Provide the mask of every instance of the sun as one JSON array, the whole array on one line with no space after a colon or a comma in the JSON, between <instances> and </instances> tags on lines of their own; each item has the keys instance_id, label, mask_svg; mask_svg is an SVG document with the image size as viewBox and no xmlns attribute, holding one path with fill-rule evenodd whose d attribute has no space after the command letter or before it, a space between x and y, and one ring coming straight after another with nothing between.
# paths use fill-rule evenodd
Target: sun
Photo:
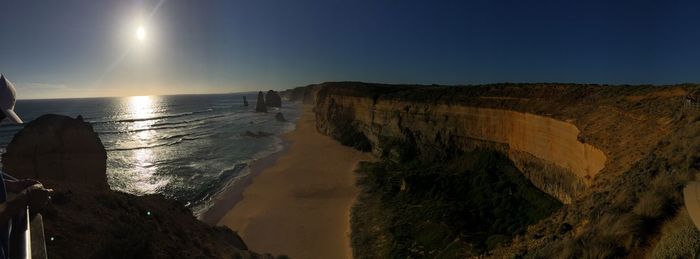
<instances>
[{"instance_id":1,"label":"sun","mask_svg":"<svg viewBox=\"0 0 700 259\"><path fill-rule=\"evenodd\" d=\"M146 31L144 27L139 25L136 31L136 36L137 40L142 41L144 41L146 37Z\"/></svg>"}]
</instances>

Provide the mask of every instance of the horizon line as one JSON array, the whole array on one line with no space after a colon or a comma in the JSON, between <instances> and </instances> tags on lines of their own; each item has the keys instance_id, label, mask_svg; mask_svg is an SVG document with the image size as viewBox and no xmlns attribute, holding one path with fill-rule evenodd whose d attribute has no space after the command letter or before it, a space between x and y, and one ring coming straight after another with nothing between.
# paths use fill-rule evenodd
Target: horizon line
<instances>
[{"instance_id":1,"label":"horizon line","mask_svg":"<svg viewBox=\"0 0 700 259\"><path fill-rule=\"evenodd\" d=\"M525 81L521 82L504 81L500 82L463 84L451 84L429 83L395 83L347 80L340 80L336 81L327 81L302 85L293 86L284 89L274 90L279 92L296 88L314 85L319 85L331 83L354 83L403 86L433 86L456 87L480 86L506 84L551 84L574 85L587 85L610 86L644 86L665 87L669 87L687 85L700 85L700 82L692 82L670 83L659 84L649 83L587 83L565 82L546 82L542 81L538 82L529 82ZM29 101L34 100L49 100L72 99L110 98L121 98L139 96L170 96L193 95L207 95L226 94L249 93L253 93L259 91L265 92L265 90L255 90L251 91L229 92L195 93L161 94L131 95L103 96L64 97L34 98L17 98L17 100Z\"/></svg>"},{"instance_id":2,"label":"horizon line","mask_svg":"<svg viewBox=\"0 0 700 259\"><path fill-rule=\"evenodd\" d=\"M17 100L27 101L38 100L55 100L78 99L86 99L109 98L123 98L143 96L171 96L194 95L212 95L227 94L250 93L257 91L242 91L240 92L224 92L202 93L189 93L167 94L157 94L135 95L131 95L109 96L95 96L73 97L66 97L44 98L17 98Z\"/></svg>"}]
</instances>

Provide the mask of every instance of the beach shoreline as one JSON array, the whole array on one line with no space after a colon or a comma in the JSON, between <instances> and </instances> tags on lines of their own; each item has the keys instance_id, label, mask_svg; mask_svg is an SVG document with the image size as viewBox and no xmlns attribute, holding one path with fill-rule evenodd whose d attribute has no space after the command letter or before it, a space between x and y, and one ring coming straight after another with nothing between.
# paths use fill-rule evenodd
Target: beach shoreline
<instances>
[{"instance_id":1,"label":"beach shoreline","mask_svg":"<svg viewBox=\"0 0 700 259\"><path fill-rule=\"evenodd\" d=\"M278 158L289 151L289 143L282 135L281 147L280 151L276 152L252 162L248 166L245 170L249 170L249 174L236 179L232 182L226 185L221 193L217 194L213 202L212 206L202 213L198 218L201 221L209 225L214 226L218 224L221 220L243 197L243 193L248 186L252 183L254 178L267 168L275 164Z\"/></svg>"},{"instance_id":2,"label":"beach shoreline","mask_svg":"<svg viewBox=\"0 0 700 259\"><path fill-rule=\"evenodd\" d=\"M281 156L288 152L290 143L285 136L296 129L296 118L290 122L294 122L295 128L282 133L278 136L280 141L277 150L261 155L260 153L256 154L257 158L252 159L243 170L248 172L247 174L236 176L223 186L214 194L209 202L212 205L198 213L194 215L201 221L213 226L217 225L227 212L233 208L242 198L243 191L251 184L253 178L267 167L274 165L276 160ZM300 104L290 104L288 107L295 109L300 113L303 108Z\"/></svg>"},{"instance_id":3,"label":"beach shoreline","mask_svg":"<svg viewBox=\"0 0 700 259\"><path fill-rule=\"evenodd\" d=\"M302 113L294 130L283 135L283 150L251 164L251 173L244 182L242 188L225 193L226 197L219 202L224 204L204 217L203 221L211 224L216 218L216 214L222 213L226 204L235 204L222 217L217 224L227 226L241 235L250 249L298 258L352 258L350 243L350 209L359 191L355 185L355 175L354 170L358 162L372 159L371 155L342 145L329 137L321 134L315 128L315 117L311 106L301 106Z\"/></svg>"}]
</instances>

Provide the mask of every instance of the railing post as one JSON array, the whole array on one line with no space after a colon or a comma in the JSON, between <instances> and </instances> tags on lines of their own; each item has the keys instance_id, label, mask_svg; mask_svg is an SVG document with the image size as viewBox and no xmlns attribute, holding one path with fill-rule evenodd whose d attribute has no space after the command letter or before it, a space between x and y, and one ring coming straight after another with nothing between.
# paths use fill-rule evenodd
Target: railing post
<instances>
[{"instance_id":1,"label":"railing post","mask_svg":"<svg viewBox=\"0 0 700 259\"><path fill-rule=\"evenodd\" d=\"M41 214L37 214L31 221L30 227L31 229L31 239L28 239L31 244L31 249L30 258L39 259L46 259L47 255L45 237L43 225L43 218Z\"/></svg>"},{"instance_id":2,"label":"railing post","mask_svg":"<svg viewBox=\"0 0 700 259\"><path fill-rule=\"evenodd\" d=\"M30 219L29 211L29 207L27 207L24 214L25 219L26 229L24 234L25 242L25 258L30 259L32 258L31 230Z\"/></svg>"}]
</instances>

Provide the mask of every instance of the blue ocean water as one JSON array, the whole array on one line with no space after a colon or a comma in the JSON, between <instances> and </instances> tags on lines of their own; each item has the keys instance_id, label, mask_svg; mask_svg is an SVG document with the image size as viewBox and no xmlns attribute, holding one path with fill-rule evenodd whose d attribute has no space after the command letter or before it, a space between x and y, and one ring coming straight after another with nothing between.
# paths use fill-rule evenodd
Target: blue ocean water
<instances>
[{"instance_id":1,"label":"blue ocean water","mask_svg":"<svg viewBox=\"0 0 700 259\"><path fill-rule=\"evenodd\" d=\"M284 103L281 109L274 108L267 113L254 113L257 93L240 93L234 94L155 96L137 96L131 97L41 100L17 100L16 112L26 122L48 113L67 115L73 117L81 114L86 121L91 122L107 150L107 177L111 189L139 195L158 193L183 202L197 215L209 208L211 199L232 181L240 180L248 174L248 166L251 162L280 150L281 146L280 134L292 130L299 115L296 104ZM2 124L0 128L0 146L3 150L22 125ZM275 136L256 138L243 135L247 131L273 133ZM277 112L282 112L289 122L280 122L274 119ZM247 97L250 106L243 107L243 96Z\"/></svg>"}]
</instances>

